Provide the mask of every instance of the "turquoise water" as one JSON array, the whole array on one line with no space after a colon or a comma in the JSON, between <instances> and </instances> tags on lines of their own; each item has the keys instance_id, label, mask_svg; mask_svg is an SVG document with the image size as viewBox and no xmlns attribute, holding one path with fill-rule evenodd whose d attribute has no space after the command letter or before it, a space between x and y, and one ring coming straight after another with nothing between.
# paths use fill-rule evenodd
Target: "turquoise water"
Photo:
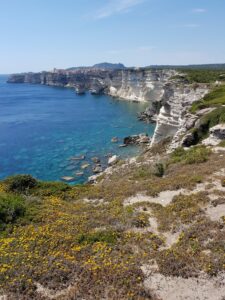
<instances>
[{"instance_id":1,"label":"turquoise water","mask_svg":"<svg viewBox=\"0 0 225 300\"><path fill-rule=\"evenodd\" d=\"M7 76L0 76L0 179L13 174L29 173L41 180L59 180L63 176L72 176L81 169L81 164L87 162L93 165L91 158L95 156L99 157L103 166L107 166L107 158L105 157L108 153L117 154L124 158L136 155L140 148L136 147L118 148L124 136L146 132L152 136L155 126L144 124L136 119L137 112L143 111L145 107L143 104L132 103L116 100L104 95L96 96L88 94L82 95L76 95L73 89L24 84L6 84ZM84 170L84 176L76 176L75 184L86 181L88 176L92 175L91 166ZM72 162L71 157L85 154L85 160ZM115 135L121 139L118 144L112 143L111 140Z\"/></svg>"}]
</instances>

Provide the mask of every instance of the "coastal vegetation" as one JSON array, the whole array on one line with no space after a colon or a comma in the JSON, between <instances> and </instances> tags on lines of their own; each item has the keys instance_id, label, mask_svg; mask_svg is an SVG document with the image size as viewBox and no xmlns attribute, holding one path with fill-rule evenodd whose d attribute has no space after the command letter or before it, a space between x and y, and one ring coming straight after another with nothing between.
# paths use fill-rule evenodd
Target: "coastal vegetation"
<instances>
[{"instance_id":1,"label":"coastal vegetation","mask_svg":"<svg viewBox=\"0 0 225 300\"><path fill-rule=\"evenodd\" d=\"M44 289L51 295L56 290L62 293L53 299L71 299L82 297L97 299L107 296L112 299L157 299L152 292L144 287L145 276L140 267L152 260L156 261L160 273L164 275L188 277L196 276L202 271L214 276L223 269L223 244L222 240L224 219L212 221L208 218L203 208L210 204L209 191L192 193L198 183L204 182L212 173L225 166L224 158L214 154L205 147L198 146L186 151L180 147L170 155L165 156L160 163L147 162L152 152L146 152L142 158L145 163L138 167L124 164L117 166L112 174L102 178L100 182L95 185L83 184L85 185L70 186L64 183L50 182L40 182L29 176L19 175L8 178L0 183L0 204L1 210L0 245L0 290L10 295L10 299L17 299L18 294L25 298L39 299L43 296L40 291ZM154 197L167 190L173 191L181 189L190 190L188 195L181 194L173 197L169 204L154 203ZM123 205L127 200L138 192L145 191L151 201L145 201ZM169 232L176 232L179 236L177 242L168 246L164 235ZM157 232L152 229L152 217L157 221ZM158 173L154 172L158 167Z\"/></svg>"}]
</instances>

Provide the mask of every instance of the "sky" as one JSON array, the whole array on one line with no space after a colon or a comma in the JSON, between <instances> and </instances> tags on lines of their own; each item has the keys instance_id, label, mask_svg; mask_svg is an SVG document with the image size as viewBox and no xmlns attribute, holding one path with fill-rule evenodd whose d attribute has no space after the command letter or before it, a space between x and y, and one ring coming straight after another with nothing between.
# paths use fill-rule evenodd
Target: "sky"
<instances>
[{"instance_id":1,"label":"sky","mask_svg":"<svg viewBox=\"0 0 225 300\"><path fill-rule=\"evenodd\" d=\"M19 72L50 70L54 68L65 68L84 65L88 66L100 62L123 63L127 66L142 66L168 64L173 64L177 65L184 64L225 63L225 0L0 0L0 74Z\"/></svg>"}]
</instances>

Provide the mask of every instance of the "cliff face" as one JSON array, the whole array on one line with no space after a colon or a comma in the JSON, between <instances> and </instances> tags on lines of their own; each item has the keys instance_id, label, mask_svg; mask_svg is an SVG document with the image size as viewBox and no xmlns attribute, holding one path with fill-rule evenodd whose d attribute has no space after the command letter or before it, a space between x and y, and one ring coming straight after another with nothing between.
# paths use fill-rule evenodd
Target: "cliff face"
<instances>
[{"instance_id":1,"label":"cliff face","mask_svg":"<svg viewBox=\"0 0 225 300\"><path fill-rule=\"evenodd\" d=\"M114 70L84 69L74 71L33 73L17 74L11 76L8 80L9 83L23 83L42 84L52 86L65 86L77 89L89 90L93 92L100 93L104 92L112 96L122 98L128 100L141 102L146 101L151 102L158 101L162 98L164 85L167 83L170 77L176 74L176 72L172 70L158 70L136 69Z\"/></svg>"},{"instance_id":2,"label":"cliff face","mask_svg":"<svg viewBox=\"0 0 225 300\"><path fill-rule=\"evenodd\" d=\"M209 91L207 85L198 85L197 87L187 84L179 82L168 82L164 87L164 93L161 102L162 106L157 116L157 120L156 127L152 141L152 145L167 137L172 137L172 141L170 145L171 150L179 146L180 138L191 128L192 128L196 119L188 112L190 107L192 103L199 100L205 96Z\"/></svg>"},{"instance_id":3,"label":"cliff face","mask_svg":"<svg viewBox=\"0 0 225 300\"><path fill-rule=\"evenodd\" d=\"M145 114L156 120L156 129L151 143L154 144L166 137L173 137L172 147L176 144L182 134L186 132L190 123L190 119L188 116L188 109L193 102L202 98L208 91L207 87L203 85L196 87L186 83L172 79L178 72L174 70L138 69L110 70L98 69L80 69L73 71L60 70L56 72L29 73L12 75L7 82L12 83L23 83L42 84L52 86L70 87L75 88L78 94L89 90L94 94L105 93L112 96L128 100L149 103L149 107Z\"/></svg>"}]
</instances>

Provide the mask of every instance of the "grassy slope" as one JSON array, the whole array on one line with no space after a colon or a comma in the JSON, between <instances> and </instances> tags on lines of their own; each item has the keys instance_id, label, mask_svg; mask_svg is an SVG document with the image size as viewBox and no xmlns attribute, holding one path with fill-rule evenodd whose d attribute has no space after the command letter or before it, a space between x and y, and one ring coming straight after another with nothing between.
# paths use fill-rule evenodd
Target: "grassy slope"
<instances>
[{"instance_id":1,"label":"grassy slope","mask_svg":"<svg viewBox=\"0 0 225 300\"><path fill-rule=\"evenodd\" d=\"M39 183L33 187L22 192L9 191L8 181L2 182L0 186L0 204L7 197L20 199L25 210L22 214L17 214L13 220L5 221L5 228L1 230L0 247L0 284L4 291L11 294L10 299L18 299L17 293L33 299L39 299L35 291L37 282L52 289L62 289L72 284L72 288L66 295L68 299L81 296L91 300L90 294L95 295L92 299L99 299L109 294L111 299L155 299L150 292L145 291L143 285L144 276L139 266L154 258L157 262L161 273L165 275L177 275L185 277L194 276L203 270L211 274L216 274L223 269L222 262L223 258L220 238L222 233L220 222L211 222L200 208L210 201L206 193L199 193L193 196L183 196L175 197L171 203L164 207L159 204L141 203L124 206L123 201L129 196L145 190L150 195L155 195L164 190L175 190L181 188L193 189L196 184L203 181L213 172L225 165L224 159L213 154L203 148L197 148L191 150L191 156L181 150L168 157L164 157L165 177L156 177L153 165L141 165L137 168L131 166L121 167L118 171L95 186L88 185L73 187L55 183ZM161 249L165 242L160 232L175 230L180 230L182 224L190 225L182 231L178 242L166 250ZM149 225L149 208L159 224L159 234L145 230ZM209 258L202 253L209 248L215 251ZM145 154L144 161L151 154ZM212 238L211 242L207 243L208 238ZM215 231L211 237L210 230ZM99 199L105 198L103 202Z\"/></svg>"}]
</instances>

